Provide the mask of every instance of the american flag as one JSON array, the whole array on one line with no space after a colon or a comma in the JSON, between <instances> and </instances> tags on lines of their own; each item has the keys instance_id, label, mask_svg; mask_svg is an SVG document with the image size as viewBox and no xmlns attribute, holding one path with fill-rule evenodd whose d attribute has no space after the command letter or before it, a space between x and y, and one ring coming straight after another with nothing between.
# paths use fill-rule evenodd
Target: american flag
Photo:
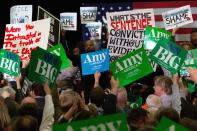
<instances>
[{"instance_id":1,"label":"american flag","mask_svg":"<svg viewBox=\"0 0 197 131\"><path fill-rule=\"evenodd\" d=\"M171 1L166 2L134 2L133 5L133 9L137 9L152 8L154 9L155 19L155 26L158 27L164 28L164 25L162 17L162 12L165 12L182 6L189 5L190 5L193 18L194 22L191 24L186 25L182 27L177 31L175 36L175 40L177 43L181 43L185 41L190 41L190 33L192 28L197 28L197 1Z\"/></svg>"},{"instance_id":2,"label":"american flag","mask_svg":"<svg viewBox=\"0 0 197 131\"><path fill-rule=\"evenodd\" d=\"M105 48L107 47L107 43L106 38L107 28L106 30L107 23L105 21L106 19L106 12L124 11L128 10L132 10L132 6L131 2L123 2L121 3L103 3L97 4L99 3L93 4L85 4L82 6L97 6L97 17L96 21L98 22L102 22L102 34L101 34L102 36L101 41L102 39L101 43L102 41L102 47ZM87 40L90 39L90 34L88 30L85 26L86 25L82 25L82 28L83 40ZM103 19L104 17L105 19Z\"/></svg>"}]
</instances>

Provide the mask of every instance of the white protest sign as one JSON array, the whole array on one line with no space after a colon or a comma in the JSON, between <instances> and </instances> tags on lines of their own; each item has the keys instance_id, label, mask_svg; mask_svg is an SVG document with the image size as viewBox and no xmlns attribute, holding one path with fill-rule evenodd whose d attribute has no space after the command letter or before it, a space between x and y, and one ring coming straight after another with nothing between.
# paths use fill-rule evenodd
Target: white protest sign
<instances>
[{"instance_id":1,"label":"white protest sign","mask_svg":"<svg viewBox=\"0 0 197 131\"><path fill-rule=\"evenodd\" d=\"M60 19L61 25L61 29L65 30L76 31L77 29L77 13L60 13Z\"/></svg>"},{"instance_id":2,"label":"white protest sign","mask_svg":"<svg viewBox=\"0 0 197 131\"><path fill-rule=\"evenodd\" d=\"M139 10L134 10L128 11L116 12L106 13L107 17L107 21L108 27L109 36L107 48L109 49L110 55L110 60L112 61L118 57L122 56L123 54L127 54L132 51L142 47L142 45L144 41L144 31L147 25L148 26L155 26L155 23L153 9L143 9Z\"/></svg>"},{"instance_id":3,"label":"white protest sign","mask_svg":"<svg viewBox=\"0 0 197 131\"><path fill-rule=\"evenodd\" d=\"M102 23L100 22L90 22L92 23L88 23L85 25L86 29L87 27L90 33L91 37L92 40L96 40L97 38L97 40L101 39L101 37Z\"/></svg>"},{"instance_id":4,"label":"white protest sign","mask_svg":"<svg viewBox=\"0 0 197 131\"><path fill-rule=\"evenodd\" d=\"M48 40L50 27L50 18L46 19L45 19L32 22L28 23L12 24L7 24L6 27L4 41L3 48L17 54L21 57L21 60L26 60L30 59L31 51L32 50L36 48L38 46L44 49L47 49Z\"/></svg>"},{"instance_id":5,"label":"white protest sign","mask_svg":"<svg viewBox=\"0 0 197 131\"><path fill-rule=\"evenodd\" d=\"M184 25L192 23L193 21L190 5L186 5L188 6L182 6L184 7L177 8L173 10L171 10L167 12L162 13L163 21L164 21L165 29L167 30L183 26Z\"/></svg>"},{"instance_id":6,"label":"white protest sign","mask_svg":"<svg viewBox=\"0 0 197 131\"><path fill-rule=\"evenodd\" d=\"M31 22L32 22L32 11L33 13L32 5L17 5L10 8L10 24L24 23Z\"/></svg>"},{"instance_id":7,"label":"white protest sign","mask_svg":"<svg viewBox=\"0 0 197 131\"><path fill-rule=\"evenodd\" d=\"M90 22L95 22L96 20L97 11L97 7L80 7L80 14L81 20L81 24L86 24Z\"/></svg>"}]
</instances>

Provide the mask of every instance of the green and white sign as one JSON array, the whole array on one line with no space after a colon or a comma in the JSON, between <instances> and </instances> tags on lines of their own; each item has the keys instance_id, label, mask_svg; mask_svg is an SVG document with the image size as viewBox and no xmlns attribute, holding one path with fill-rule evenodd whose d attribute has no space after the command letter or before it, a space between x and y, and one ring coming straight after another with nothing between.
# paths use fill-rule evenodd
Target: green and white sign
<instances>
[{"instance_id":1,"label":"green and white sign","mask_svg":"<svg viewBox=\"0 0 197 131\"><path fill-rule=\"evenodd\" d=\"M184 63L184 66L188 67L188 66L192 67L196 67L197 69L197 49L192 49L194 50L189 50L187 54L187 56Z\"/></svg>"},{"instance_id":2,"label":"green and white sign","mask_svg":"<svg viewBox=\"0 0 197 131\"><path fill-rule=\"evenodd\" d=\"M43 84L47 79L49 82L50 87L53 87L55 83L55 81L59 72L61 64L61 61L59 57L49 52L38 47L37 48L37 49L32 51L31 56L29 68L28 72L28 76L30 80L39 82Z\"/></svg>"},{"instance_id":3,"label":"green and white sign","mask_svg":"<svg viewBox=\"0 0 197 131\"><path fill-rule=\"evenodd\" d=\"M62 45L63 44L59 44L55 46L48 49L47 50L51 53L56 55L59 56L62 62L61 66L61 70L65 69L72 66L72 64L70 60L68 58L66 54Z\"/></svg>"},{"instance_id":4,"label":"green and white sign","mask_svg":"<svg viewBox=\"0 0 197 131\"><path fill-rule=\"evenodd\" d=\"M99 116L95 118L85 120L62 124L55 124L53 127L53 131L128 131L127 123L126 118L126 114L114 114L116 115Z\"/></svg>"},{"instance_id":5,"label":"green and white sign","mask_svg":"<svg viewBox=\"0 0 197 131\"><path fill-rule=\"evenodd\" d=\"M20 72L20 59L19 55L16 54L6 50L2 49L0 51L0 72L2 72L8 74L12 76L18 76L18 75Z\"/></svg>"},{"instance_id":6,"label":"green and white sign","mask_svg":"<svg viewBox=\"0 0 197 131\"><path fill-rule=\"evenodd\" d=\"M118 78L121 86L124 86L132 82L149 74L153 72L153 69L144 49L142 48L139 49L128 54L118 59L110 64L110 68L115 78Z\"/></svg>"},{"instance_id":7,"label":"green and white sign","mask_svg":"<svg viewBox=\"0 0 197 131\"><path fill-rule=\"evenodd\" d=\"M165 30L160 28L148 26L146 26L145 33L144 45L143 43L144 48L148 50L152 50L156 45L161 38L163 38L167 40L170 40L171 38L171 32Z\"/></svg>"},{"instance_id":8,"label":"green and white sign","mask_svg":"<svg viewBox=\"0 0 197 131\"><path fill-rule=\"evenodd\" d=\"M150 58L158 64L160 65L171 72L173 74L177 73L177 72L181 67L186 57L187 53L187 51L174 43L174 42L161 38L160 40L150 54L149 57Z\"/></svg>"},{"instance_id":9,"label":"green and white sign","mask_svg":"<svg viewBox=\"0 0 197 131\"><path fill-rule=\"evenodd\" d=\"M162 117L162 119L161 119L159 124L157 126L155 131L190 131L190 130L186 128L179 124L178 124L175 122L171 120L166 117Z\"/></svg>"}]
</instances>

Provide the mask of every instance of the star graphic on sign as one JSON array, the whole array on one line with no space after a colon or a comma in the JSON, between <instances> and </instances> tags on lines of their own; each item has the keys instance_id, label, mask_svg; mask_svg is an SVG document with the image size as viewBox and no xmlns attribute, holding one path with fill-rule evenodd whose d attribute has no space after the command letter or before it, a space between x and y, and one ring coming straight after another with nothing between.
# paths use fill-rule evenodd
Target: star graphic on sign
<instances>
[{"instance_id":1,"label":"star graphic on sign","mask_svg":"<svg viewBox=\"0 0 197 131\"><path fill-rule=\"evenodd\" d=\"M103 35L105 35L104 31L102 34Z\"/></svg>"},{"instance_id":2,"label":"star graphic on sign","mask_svg":"<svg viewBox=\"0 0 197 131\"><path fill-rule=\"evenodd\" d=\"M85 33L86 36L88 36L88 33Z\"/></svg>"},{"instance_id":3,"label":"star graphic on sign","mask_svg":"<svg viewBox=\"0 0 197 131\"><path fill-rule=\"evenodd\" d=\"M104 6L103 8L102 6L102 10L105 10Z\"/></svg>"},{"instance_id":4,"label":"star graphic on sign","mask_svg":"<svg viewBox=\"0 0 197 131\"><path fill-rule=\"evenodd\" d=\"M96 14L100 15L102 13L99 12Z\"/></svg>"},{"instance_id":5,"label":"star graphic on sign","mask_svg":"<svg viewBox=\"0 0 197 131\"><path fill-rule=\"evenodd\" d=\"M110 10L113 10L113 7L110 7Z\"/></svg>"},{"instance_id":6,"label":"star graphic on sign","mask_svg":"<svg viewBox=\"0 0 197 131\"><path fill-rule=\"evenodd\" d=\"M105 27L104 23L102 26Z\"/></svg>"},{"instance_id":7,"label":"star graphic on sign","mask_svg":"<svg viewBox=\"0 0 197 131\"><path fill-rule=\"evenodd\" d=\"M98 20L98 22L101 22L101 20Z\"/></svg>"},{"instance_id":8,"label":"star graphic on sign","mask_svg":"<svg viewBox=\"0 0 197 131\"><path fill-rule=\"evenodd\" d=\"M127 8L129 11L130 7L130 6L128 6Z\"/></svg>"},{"instance_id":9,"label":"star graphic on sign","mask_svg":"<svg viewBox=\"0 0 197 131\"><path fill-rule=\"evenodd\" d=\"M105 43L105 40L103 40L102 43Z\"/></svg>"},{"instance_id":10,"label":"star graphic on sign","mask_svg":"<svg viewBox=\"0 0 197 131\"><path fill-rule=\"evenodd\" d=\"M123 9L121 8L123 7L118 7L119 10Z\"/></svg>"}]
</instances>

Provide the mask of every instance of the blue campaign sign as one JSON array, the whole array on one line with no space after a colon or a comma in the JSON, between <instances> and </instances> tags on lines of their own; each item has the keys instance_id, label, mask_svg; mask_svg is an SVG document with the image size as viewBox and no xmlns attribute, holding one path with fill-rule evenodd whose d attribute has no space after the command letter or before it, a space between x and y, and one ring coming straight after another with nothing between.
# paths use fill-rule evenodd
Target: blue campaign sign
<instances>
[{"instance_id":1,"label":"blue campaign sign","mask_svg":"<svg viewBox=\"0 0 197 131\"><path fill-rule=\"evenodd\" d=\"M105 50L102 50L90 53L82 54L81 55L81 59L82 71L82 75L88 75L96 73L96 71L101 72L109 70L109 53L108 49L103 49Z\"/></svg>"}]
</instances>

